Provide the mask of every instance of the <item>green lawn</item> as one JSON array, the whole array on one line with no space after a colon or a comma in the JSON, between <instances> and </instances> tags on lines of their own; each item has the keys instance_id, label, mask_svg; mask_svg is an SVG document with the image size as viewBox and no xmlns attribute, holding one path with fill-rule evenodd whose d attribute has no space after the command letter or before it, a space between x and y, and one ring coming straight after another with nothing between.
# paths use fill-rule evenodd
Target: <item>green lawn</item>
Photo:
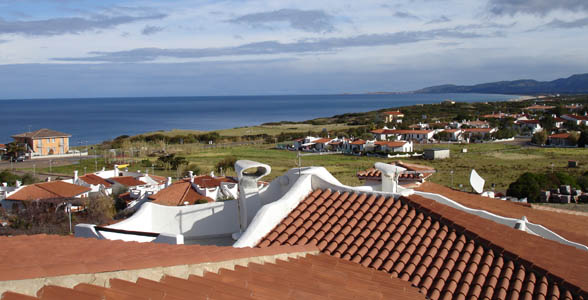
<instances>
[{"instance_id":1,"label":"green lawn","mask_svg":"<svg viewBox=\"0 0 588 300\"><path fill-rule=\"evenodd\" d=\"M553 170L575 174L582 174L588 171L588 149L531 148L512 145L495 144L488 144L450 145L451 159L432 161L426 161L419 158L401 159L405 161L433 166L437 169L437 173L432 176L430 180L447 186L451 186L451 176L450 171L454 170L453 179L453 187L461 184L469 189L469 177L471 170L475 169L486 181L486 186L489 190L492 184L496 185L496 191L505 191L509 184L514 181L524 172L542 172L551 171L553 162ZM200 145L173 145L168 148L179 156L185 156L191 164L196 164L202 173L208 173L213 170L216 163L229 156L234 156L238 159L247 159L269 164L272 168L272 174L264 179L270 180L297 166L296 159L296 152L272 149L272 145L253 145L229 147L224 146L210 149L204 148ZM323 166L343 183L349 185L357 185L361 183L356 177L357 171L372 167L374 163L380 161L391 162L396 159L351 156L341 155L324 155L302 157L302 166ZM82 161L81 165L76 165L53 167L53 173L72 174L74 169L79 170L81 175L85 166L88 173L95 170L95 164L93 159ZM130 166L132 170L140 169L145 170L139 163L143 159L148 159L155 163L156 157L133 158L138 163ZM177 176L177 171L156 170L156 175ZM571 169L566 168L568 160L578 160L580 164L579 168ZM103 160L98 159L98 169L105 165ZM462 148L467 148L468 153L461 153ZM427 145L418 149L432 147Z\"/></svg>"}]
</instances>

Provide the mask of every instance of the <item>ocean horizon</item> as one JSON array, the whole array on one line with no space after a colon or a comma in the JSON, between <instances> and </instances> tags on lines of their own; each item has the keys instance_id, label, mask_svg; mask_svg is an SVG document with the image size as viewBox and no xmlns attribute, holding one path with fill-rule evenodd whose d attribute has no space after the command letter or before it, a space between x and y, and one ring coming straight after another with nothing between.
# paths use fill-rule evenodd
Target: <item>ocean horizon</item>
<instances>
[{"instance_id":1,"label":"ocean horizon","mask_svg":"<svg viewBox=\"0 0 588 300\"><path fill-rule=\"evenodd\" d=\"M239 127L259 125L263 123L285 121L302 121L322 117L327 117L347 113L361 112L412 105L437 103L449 99L460 102L475 102L504 101L519 97L515 95L487 94L343 94L337 95L212 96L178 97L64 98L38 99L0 100L3 113L0 117L0 143L11 142L11 135L43 128L48 128L71 134L71 145L95 144L123 135L133 135L162 130L183 129L208 131Z\"/></svg>"}]
</instances>

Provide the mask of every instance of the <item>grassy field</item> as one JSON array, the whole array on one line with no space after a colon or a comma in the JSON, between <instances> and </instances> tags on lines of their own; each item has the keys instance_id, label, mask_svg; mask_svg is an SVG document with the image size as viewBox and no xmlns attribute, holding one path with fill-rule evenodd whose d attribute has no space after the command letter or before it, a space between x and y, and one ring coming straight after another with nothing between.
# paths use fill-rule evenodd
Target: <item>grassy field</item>
<instances>
[{"instance_id":1,"label":"grassy field","mask_svg":"<svg viewBox=\"0 0 588 300\"><path fill-rule=\"evenodd\" d=\"M486 186L489 190L494 183L496 191L505 191L509 184L514 181L524 172L545 172L556 171L567 172L571 174L582 174L588 171L588 149L539 148L495 143L494 144L442 145L451 149L451 158L446 160L428 161L417 158L401 160L428 165L435 167L437 171L429 180L451 187L452 180L451 171L453 171L453 186L463 185L464 189L469 190L469 177L471 170L475 169L486 181ZM233 156L239 159L247 159L269 164L272 168L272 174L264 180L271 180L286 171L297 166L296 157L296 152L272 149L272 145L254 145L227 147L222 147L207 149L197 145L173 145L169 150L187 158L190 163L198 166L202 173L208 173L213 170L217 162L229 156ZM356 175L357 171L372 167L375 162L380 161L392 162L394 159L337 155L324 155L302 157L302 166L324 166L342 182L348 185L357 185L361 184ZM54 167L53 172L72 174L74 169L79 169L81 174L85 166L88 173L95 169L94 160L86 160L80 165ZM171 171L155 170L156 175L177 176L177 172ZM569 169L567 165L568 160L577 160L580 164L579 168ZM156 158L138 157L133 159L138 162L143 159L148 159L155 163ZM137 164L130 168L146 170L144 166ZM102 160L98 160L98 169L105 165ZM462 153L462 148L467 148L467 153ZM433 147L427 145L418 149Z\"/></svg>"},{"instance_id":2,"label":"grassy field","mask_svg":"<svg viewBox=\"0 0 588 300\"><path fill-rule=\"evenodd\" d=\"M348 129L357 126L352 126L344 124L329 124L323 125L301 124L280 124L278 125L265 125L241 127L229 129L215 130L222 136L227 136L231 137L233 136L256 135L260 134L277 135L281 133L304 132L312 131L315 132L321 132L325 127L328 131L332 131ZM167 136L171 136L191 134L202 134L207 132L194 130L185 130L176 129L169 131L164 131L147 133L144 135L148 135L156 133Z\"/></svg>"}]
</instances>

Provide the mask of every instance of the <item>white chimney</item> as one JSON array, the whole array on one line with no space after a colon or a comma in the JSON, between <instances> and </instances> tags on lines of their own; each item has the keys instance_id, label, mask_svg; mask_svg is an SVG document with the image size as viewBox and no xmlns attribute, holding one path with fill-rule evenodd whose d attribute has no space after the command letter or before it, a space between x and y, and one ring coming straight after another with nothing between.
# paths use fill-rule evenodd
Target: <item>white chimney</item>
<instances>
[{"instance_id":1,"label":"white chimney","mask_svg":"<svg viewBox=\"0 0 588 300\"><path fill-rule=\"evenodd\" d=\"M79 178L78 175L78 170L74 170L74 174L73 183L75 184L77 183Z\"/></svg>"},{"instance_id":2,"label":"white chimney","mask_svg":"<svg viewBox=\"0 0 588 300\"><path fill-rule=\"evenodd\" d=\"M167 177L166 183L165 186L166 188L170 186L172 183L172 179L171 177Z\"/></svg>"},{"instance_id":3,"label":"white chimney","mask_svg":"<svg viewBox=\"0 0 588 300\"><path fill-rule=\"evenodd\" d=\"M16 180L15 185L17 188L21 186L22 182L21 184L21 181Z\"/></svg>"},{"instance_id":4,"label":"white chimney","mask_svg":"<svg viewBox=\"0 0 588 300\"><path fill-rule=\"evenodd\" d=\"M46 182L51 182L51 178L49 175L46 180Z\"/></svg>"},{"instance_id":5,"label":"white chimney","mask_svg":"<svg viewBox=\"0 0 588 300\"><path fill-rule=\"evenodd\" d=\"M244 232L255 215L262 205L262 200L259 194L259 188L258 183L261 178L271 173L271 167L268 165L253 161L245 160L238 160L235 164L235 168L238 178L239 197L237 202L240 222L240 232ZM247 170L255 170L255 172L244 172Z\"/></svg>"},{"instance_id":6,"label":"white chimney","mask_svg":"<svg viewBox=\"0 0 588 300\"><path fill-rule=\"evenodd\" d=\"M117 177L118 175L118 166L116 163L114 166L114 173L113 177Z\"/></svg>"},{"instance_id":7,"label":"white chimney","mask_svg":"<svg viewBox=\"0 0 588 300\"><path fill-rule=\"evenodd\" d=\"M190 178L190 182L193 183L194 183L194 176L193 171L188 171L189 176Z\"/></svg>"},{"instance_id":8,"label":"white chimney","mask_svg":"<svg viewBox=\"0 0 588 300\"><path fill-rule=\"evenodd\" d=\"M8 185L8 183L7 182L3 182L2 185L3 187L7 187Z\"/></svg>"},{"instance_id":9,"label":"white chimney","mask_svg":"<svg viewBox=\"0 0 588 300\"><path fill-rule=\"evenodd\" d=\"M146 175L150 174L148 173L149 171L148 167L145 171L145 175Z\"/></svg>"},{"instance_id":10,"label":"white chimney","mask_svg":"<svg viewBox=\"0 0 588 300\"><path fill-rule=\"evenodd\" d=\"M381 179L382 185L381 190L382 192L397 193L398 191L398 178L402 172L406 171L406 169L398 166L392 165L385 163L377 162L375 164L375 168L381 171Z\"/></svg>"}]
</instances>

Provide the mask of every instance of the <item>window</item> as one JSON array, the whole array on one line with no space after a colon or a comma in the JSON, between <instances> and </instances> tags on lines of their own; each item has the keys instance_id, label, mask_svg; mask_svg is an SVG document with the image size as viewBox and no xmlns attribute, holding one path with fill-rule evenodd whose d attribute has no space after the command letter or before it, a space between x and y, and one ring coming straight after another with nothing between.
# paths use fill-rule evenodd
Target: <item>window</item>
<instances>
[{"instance_id":1,"label":"window","mask_svg":"<svg viewBox=\"0 0 588 300\"><path fill-rule=\"evenodd\" d=\"M52 138L52 143L55 143L55 138Z\"/></svg>"}]
</instances>

